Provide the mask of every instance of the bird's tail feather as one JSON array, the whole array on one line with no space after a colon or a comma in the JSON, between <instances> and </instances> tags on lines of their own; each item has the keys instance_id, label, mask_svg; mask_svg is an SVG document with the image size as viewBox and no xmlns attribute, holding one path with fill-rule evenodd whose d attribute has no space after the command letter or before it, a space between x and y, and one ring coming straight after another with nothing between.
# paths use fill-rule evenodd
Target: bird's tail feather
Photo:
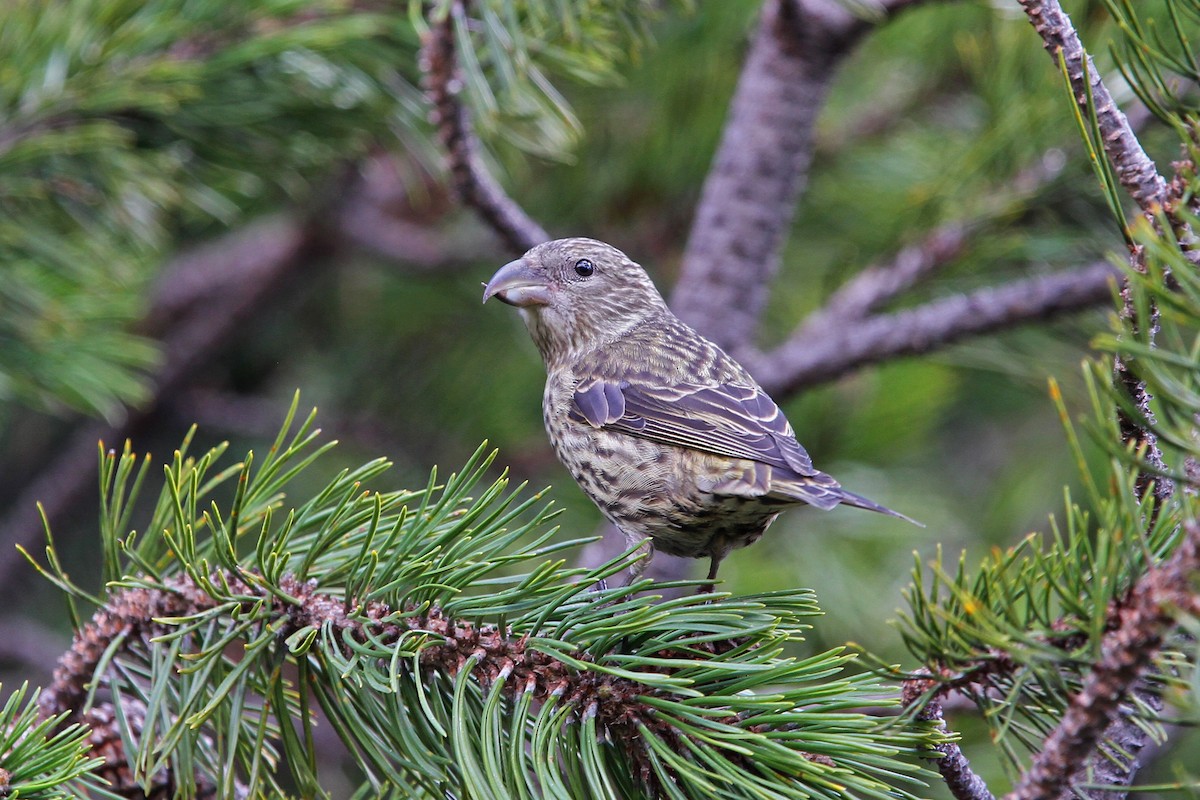
<instances>
[{"instance_id":1,"label":"bird's tail feather","mask_svg":"<svg viewBox=\"0 0 1200 800\"><path fill-rule=\"evenodd\" d=\"M847 505L896 517L923 528L927 526L917 521L901 513L877 503L861 495L841 489L841 503Z\"/></svg>"}]
</instances>

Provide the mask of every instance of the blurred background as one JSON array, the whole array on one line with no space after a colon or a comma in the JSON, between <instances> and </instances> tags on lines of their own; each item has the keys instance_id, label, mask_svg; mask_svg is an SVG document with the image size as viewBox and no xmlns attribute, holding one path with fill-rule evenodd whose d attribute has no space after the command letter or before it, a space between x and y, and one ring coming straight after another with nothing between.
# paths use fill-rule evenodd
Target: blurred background
<instances>
[{"instance_id":1,"label":"blurred background","mask_svg":"<svg viewBox=\"0 0 1200 800\"><path fill-rule=\"evenodd\" d=\"M199 3L61 2L62 20L51 22L20 0L0 13L0 201L8 215L0 229L0 423L0 681L44 683L70 632L59 596L13 549L18 542L38 553L44 540L34 502L43 503L70 570L84 586L98 580L96 440L168 459L194 422L198 446L229 440L233 453L268 447L297 389L348 466L382 454L394 461L390 485L423 486L433 465L453 470L486 438L515 479L551 487L564 537L598 532L602 518L553 458L541 424L542 365L515 311L480 301L480 284L511 256L494 233L452 198L421 92L420 33L405 4L244 3L237 12ZM761 329L759 346L775 345L848 277L953 223L970 231L959 253L897 307L1103 259L1124 246L1081 147L1062 82L1014 1L918 4L869 33L841 66L818 122L814 160ZM808 645L819 649L852 640L898 662L905 657L891 625L914 561L965 552L967 561L1049 525L1077 478L1046 380L1058 379L1069 410L1087 404L1079 365L1112 309L1105 306L967 341L922 357L896 359L778 399L816 463L846 485L927 524L923 529L850 509L788 512L753 548L737 551L721 568L726 587L741 593L810 585L826 610ZM757 1L620 4L638 30L533 49L562 97L513 111L499 88L495 108L467 81L488 163L514 199L554 236L583 235L608 240L645 266L662 289L671 288L759 9ZM1106 17L1097 1L1066 4L1104 70L1112 70ZM1142 140L1161 163L1171 158L1174 137L1145 127ZM301 31L305 13L329 30ZM482 80L493 80L498 65L483 63Z\"/></svg>"}]
</instances>

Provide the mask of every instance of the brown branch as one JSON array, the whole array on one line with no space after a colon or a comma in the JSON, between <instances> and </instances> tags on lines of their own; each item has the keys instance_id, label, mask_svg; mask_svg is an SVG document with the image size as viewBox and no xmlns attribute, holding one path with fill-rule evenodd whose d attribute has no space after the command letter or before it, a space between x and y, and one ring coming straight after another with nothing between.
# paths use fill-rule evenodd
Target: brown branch
<instances>
[{"instance_id":1,"label":"brown branch","mask_svg":"<svg viewBox=\"0 0 1200 800\"><path fill-rule=\"evenodd\" d=\"M1088 796L1094 800L1120 800L1127 796L1146 755L1149 735L1145 726L1137 724L1139 715L1135 708L1121 708L1103 732L1102 740L1085 765L1086 774L1082 776L1087 783L1111 788L1088 790ZM1128 693L1131 698L1136 698L1139 704L1158 712L1163 708L1163 699L1152 683L1153 674L1146 674L1132 685ZM1070 800L1078 795L1067 789L1061 796L1062 800Z\"/></svg>"},{"instance_id":2,"label":"brown branch","mask_svg":"<svg viewBox=\"0 0 1200 800\"><path fill-rule=\"evenodd\" d=\"M1106 729L1120 712L1120 704L1151 665L1173 623L1176 609L1191 607L1195 601L1190 579L1200 567L1200 522L1193 520L1183 526L1184 535L1175 551L1166 562L1147 571L1132 588L1129 603L1123 607L1118 626L1103 637L1100 660L1086 677L1080 690L1072 699L1059 723L1047 738L1007 800L1053 800L1066 791L1098 744Z\"/></svg>"},{"instance_id":3,"label":"brown branch","mask_svg":"<svg viewBox=\"0 0 1200 800\"><path fill-rule=\"evenodd\" d=\"M506 698L529 694L539 703L554 697L559 704L571 707L576 718L594 716L609 740L622 746L638 781L654 790L660 778L645 756L643 731L648 730L661 740L677 744L684 735L642 698L673 694L631 679L578 667L579 662L592 662L590 653L574 652L570 662L527 646L528 638L507 629L449 617L438 608L412 607L403 615L380 601L370 601L357 608L344 595L319 592L316 581L302 581L287 573L280 578L278 594L258 581L247 581L243 575L222 571L211 575L212 584L226 588L238 607L229 613L254 614L263 608L276 624L278 643L302 628L334 629L337 640L375 647L392 648L413 632L429 633L430 643L422 647L416 662L421 672L456 676L465 669L485 690L501 678ZM91 687L107 679L96 671L103 665L153 649L152 639L175 629L160 619L196 617L228 605L228 597L219 602L188 575L166 577L160 586L128 588L113 593L86 624L77 631L69 650L60 658L52 681L38 698L43 718L65 713L76 719L86 714L83 706ZM741 645L735 641L693 645L689 654L667 647L656 655L700 660L699 649L715 656ZM111 736L104 743L111 749L122 745ZM680 668L671 666L660 671L669 674Z\"/></svg>"},{"instance_id":4,"label":"brown branch","mask_svg":"<svg viewBox=\"0 0 1200 800\"><path fill-rule=\"evenodd\" d=\"M473 209L499 235L510 250L519 254L550 238L546 231L509 197L484 164L468 108L460 101L463 81L458 69L455 36L456 26L465 25L466 13L464 0L455 0L442 20L433 23L422 47L420 62L424 75L427 95L433 107L433 117L438 135L446 152L453 184L461 201Z\"/></svg>"},{"instance_id":5,"label":"brown branch","mask_svg":"<svg viewBox=\"0 0 1200 800\"><path fill-rule=\"evenodd\" d=\"M986 784L972 769L968 760L956 742L947 742L933 747L940 756L934 759L935 766L943 778L949 791L956 800L995 800ZM906 708L918 703L937 684L932 679L917 676L907 679L903 686L903 703ZM917 720L937 723L940 728L944 728L942 692L936 692L926 700L916 716Z\"/></svg>"},{"instance_id":6,"label":"brown branch","mask_svg":"<svg viewBox=\"0 0 1200 800\"><path fill-rule=\"evenodd\" d=\"M1061 57L1077 105L1086 116L1094 113L1099 130L1099 139L1121 185L1153 223L1161 212L1170 210L1171 200L1166 182L1142 147L1129 121L1114 101L1071 21L1056 0L1019 0L1031 24L1042 39L1045 48L1057 65ZM1129 371L1119 357L1114 363L1115 381L1125 389L1142 418L1133 419L1121 414L1122 435L1127 442L1135 442L1143 448L1148 462L1160 472L1166 472L1161 451L1154 435L1149 428L1154 418L1150 408L1151 398L1144 383ZM1148 320L1137 320L1128 285L1122 289L1123 306L1122 313L1134 327L1145 326L1151 344L1157 328L1157 308L1151 306ZM1174 487L1169 480L1161 479L1156 482L1155 492L1160 502L1170 497ZM1139 493L1144 493L1153 478L1144 472L1138 479ZM1134 267L1140 264L1141 252L1133 252ZM1182 231L1185 239L1192 239L1190 232Z\"/></svg>"},{"instance_id":7,"label":"brown branch","mask_svg":"<svg viewBox=\"0 0 1200 800\"><path fill-rule=\"evenodd\" d=\"M766 0L742 68L718 149L704 184L670 303L675 314L727 349L740 350L752 342L810 166L814 147L814 127L838 68L875 21L856 16L835 0ZM887 0L880 6L885 15L893 15L925 0Z\"/></svg>"},{"instance_id":8,"label":"brown branch","mask_svg":"<svg viewBox=\"0 0 1200 800\"><path fill-rule=\"evenodd\" d=\"M812 157L814 125L838 66L866 26L836 4L767 0L740 76L718 150L705 182L670 303L676 314L728 350L752 342L765 301Z\"/></svg>"},{"instance_id":9,"label":"brown branch","mask_svg":"<svg viewBox=\"0 0 1200 800\"><path fill-rule=\"evenodd\" d=\"M921 241L896 253L890 261L865 268L831 295L822 307L805 318L793 335L794 338L808 340L827 335L830 327L847 326L863 318L957 257L964 251L967 238L966 226L959 223L950 223L933 231Z\"/></svg>"},{"instance_id":10,"label":"brown branch","mask_svg":"<svg viewBox=\"0 0 1200 800\"><path fill-rule=\"evenodd\" d=\"M1163 209L1167 200L1166 183L1143 148L1125 116L1111 96L1092 58L1086 51L1071 21L1056 0L1018 0L1056 66L1061 55L1076 102L1086 117L1094 111L1099 126L1100 142L1114 167L1118 180L1143 212L1152 218Z\"/></svg>"},{"instance_id":11,"label":"brown branch","mask_svg":"<svg viewBox=\"0 0 1200 800\"><path fill-rule=\"evenodd\" d=\"M873 316L852 325L838 326L822 332L818 338L795 334L768 355L749 353L741 355L745 364L769 392L780 395L834 379L864 365L899 356L927 353L974 335L1013 328L1026 323L1095 306L1111 298L1116 269L1105 261L1079 269L1015 281L1009 284L932 301L922 306L890 314Z\"/></svg>"}]
</instances>

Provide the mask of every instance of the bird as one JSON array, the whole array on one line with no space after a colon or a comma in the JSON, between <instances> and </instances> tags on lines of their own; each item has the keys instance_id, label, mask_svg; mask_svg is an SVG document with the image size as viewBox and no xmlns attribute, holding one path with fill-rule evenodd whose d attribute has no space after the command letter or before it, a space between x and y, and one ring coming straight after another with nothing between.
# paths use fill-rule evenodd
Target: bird
<instances>
[{"instance_id":1,"label":"bird","mask_svg":"<svg viewBox=\"0 0 1200 800\"><path fill-rule=\"evenodd\" d=\"M646 271L613 245L589 238L567 238L542 243L500 268L484 286L483 303L493 298L518 309L547 369L542 418L555 454L590 499L642 557L630 568L631 582L642 573L655 552L711 560L704 591L712 591L721 561L733 550L755 543L781 512L792 506L809 505L826 511L843 504L913 521L900 513L843 488L833 477L815 468L781 409L742 365L672 313Z\"/></svg>"}]
</instances>

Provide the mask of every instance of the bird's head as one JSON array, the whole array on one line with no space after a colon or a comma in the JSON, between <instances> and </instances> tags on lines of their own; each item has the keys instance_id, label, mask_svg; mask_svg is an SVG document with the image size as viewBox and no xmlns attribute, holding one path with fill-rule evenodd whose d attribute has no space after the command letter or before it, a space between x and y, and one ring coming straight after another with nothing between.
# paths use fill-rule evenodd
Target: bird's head
<instances>
[{"instance_id":1,"label":"bird's head","mask_svg":"<svg viewBox=\"0 0 1200 800\"><path fill-rule=\"evenodd\" d=\"M520 308L536 344L548 362L580 352L617 337L645 320L667 312L666 304L643 268L614 247L593 239L571 238L546 242L531 249L522 257L503 266L487 284L483 295L484 303L493 296L506 303Z\"/></svg>"}]
</instances>

